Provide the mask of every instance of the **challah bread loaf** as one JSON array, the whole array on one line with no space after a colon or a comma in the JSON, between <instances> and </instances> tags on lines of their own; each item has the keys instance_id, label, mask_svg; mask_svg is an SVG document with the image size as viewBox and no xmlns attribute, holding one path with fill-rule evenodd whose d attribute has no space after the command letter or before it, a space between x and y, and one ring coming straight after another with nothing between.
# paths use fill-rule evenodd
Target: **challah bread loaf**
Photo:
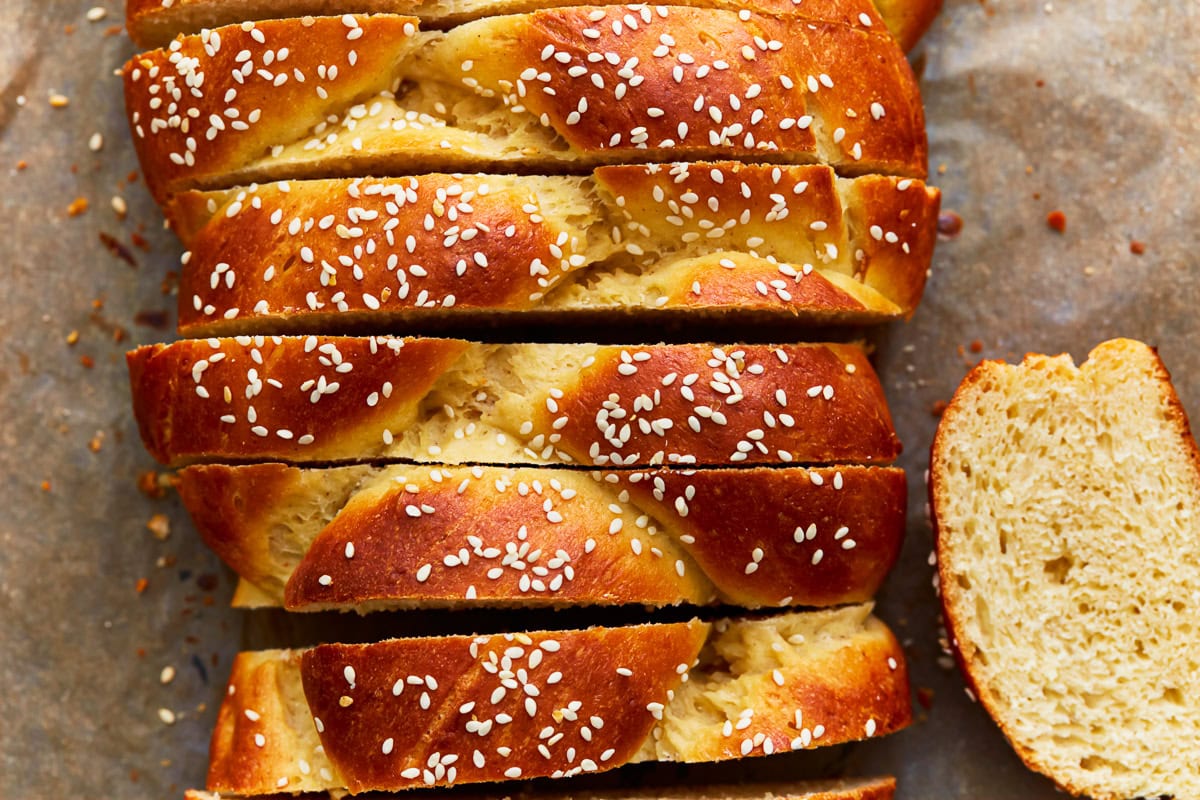
<instances>
[{"instance_id":1,"label":"challah bread loaf","mask_svg":"<svg viewBox=\"0 0 1200 800\"><path fill-rule=\"evenodd\" d=\"M199 33L202 29L273 18L358 13L410 14L417 17L428 27L444 27L491 15L527 12L551 6L570 6L572 2L552 2L540 0L126 0L126 28L136 43L144 48L164 46L180 33ZM790 16L798 21L836 22L874 33L886 25L905 50L910 49L927 29L940 8L940 0L816 0L753 0L735 3L731 0L691 0L680 5L753 10Z\"/></svg>"},{"instance_id":2,"label":"challah bread loaf","mask_svg":"<svg viewBox=\"0 0 1200 800\"><path fill-rule=\"evenodd\" d=\"M937 528L939 575L949 631L972 689L1028 766L1049 776L1069 792L1103 800L1166 796L1200 798L1200 655L1195 642L1200 620L1194 552L1200 537L1200 457L1166 369L1152 349L1136 341L1116 340L1099 345L1078 369L1067 356L1028 355L1020 366L985 361L968 376L943 415L932 454L931 493Z\"/></svg>"},{"instance_id":3,"label":"challah bread loaf","mask_svg":"<svg viewBox=\"0 0 1200 800\"><path fill-rule=\"evenodd\" d=\"M839 180L827 166L749 166L715 163L604 167L588 178L430 175L400 179L297 181L208 193L189 192L177 197L168 212L188 249L180 279L179 329L186 336L376 329L390 332L423 319L449 316L496 319L496 311L593 312L611 317L637 309L749 317L769 315L818 321L881 321L911 314L923 289L936 235L938 193L915 180L876 176Z\"/></svg>"},{"instance_id":4,"label":"challah bread loaf","mask_svg":"<svg viewBox=\"0 0 1200 800\"><path fill-rule=\"evenodd\" d=\"M719 601L744 607L835 605L870 600L897 558L905 527L906 489L903 470L871 467L624 471L597 473L547 468L413 466L301 469L273 463L244 466L198 466L180 472L178 490L206 543L244 579L234 605L282 605L294 611L387 609L437 606L636 604L652 606Z\"/></svg>"},{"instance_id":5,"label":"challah bread loaf","mask_svg":"<svg viewBox=\"0 0 1200 800\"><path fill-rule=\"evenodd\" d=\"M717 159L829 164L846 175L881 173L921 178L926 171L926 138L918 87L903 53L891 38L832 23L806 23L752 12L678 7L585 6L482 19L444 32L421 32L415 18L387 15L287 19L223 27L135 57L125 67L126 105L144 175L158 200L187 188L214 188L277 179L473 171L585 171L602 164Z\"/></svg>"},{"instance_id":6,"label":"challah bread loaf","mask_svg":"<svg viewBox=\"0 0 1200 800\"><path fill-rule=\"evenodd\" d=\"M870 615L870 606L850 606L831 611L782 614L763 619L631 626L570 631L392 640L368 645L322 645L307 651L247 652L237 657L212 742L208 790L249 795L347 788L354 792L539 777L562 777L611 769L632 761L715 761L834 744L890 733L907 725L912 717L902 650L888 629Z\"/></svg>"},{"instance_id":7,"label":"challah bread loaf","mask_svg":"<svg viewBox=\"0 0 1200 800\"><path fill-rule=\"evenodd\" d=\"M179 466L197 462L270 460L324 462L396 459L438 463L571 463L598 466L891 463L900 451L880 383L860 347L846 344L706 345L481 344L447 339L354 338L309 336L192 340L142 347L128 354L135 413L146 448L162 463Z\"/></svg>"},{"instance_id":8,"label":"challah bread loaf","mask_svg":"<svg viewBox=\"0 0 1200 800\"><path fill-rule=\"evenodd\" d=\"M893 800L896 782L893 777L792 781L781 783L748 783L630 789L548 791L541 788L531 789L526 785L516 788L505 786L502 791L489 787L482 791L434 789L430 790L408 790L402 793L371 792L355 795L362 800L521 800ZM259 795L260 800L334 800L342 793L319 792L315 793ZM218 795L204 791L190 790L185 793L185 800L241 800L242 796L225 793Z\"/></svg>"}]
</instances>

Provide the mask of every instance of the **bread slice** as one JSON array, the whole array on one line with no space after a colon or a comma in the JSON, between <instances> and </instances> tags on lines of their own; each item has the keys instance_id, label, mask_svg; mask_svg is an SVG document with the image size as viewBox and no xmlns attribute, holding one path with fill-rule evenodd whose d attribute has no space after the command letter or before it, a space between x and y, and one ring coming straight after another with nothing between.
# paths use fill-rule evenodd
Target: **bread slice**
<instances>
[{"instance_id":1,"label":"bread slice","mask_svg":"<svg viewBox=\"0 0 1200 800\"><path fill-rule=\"evenodd\" d=\"M230 26L174 41L169 48L136 55L124 68L126 105L143 173L156 199L189 188L220 188L266 180L467 171L580 172L602 164L720 159L829 164L848 176L877 173L923 178L926 171L926 141L919 89L903 53L891 38L832 23L797 25L789 18L741 11L670 7L585 6L482 19L444 32L421 31L416 18L388 15L284 19Z\"/></svg>"},{"instance_id":2,"label":"bread slice","mask_svg":"<svg viewBox=\"0 0 1200 800\"><path fill-rule=\"evenodd\" d=\"M297 181L208 193L190 192L175 198L167 212L188 250L180 275L179 330L187 336L352 330L387 331L445 317L484 321L506 318L496 312L538 312L561 323L587 313L607 319L633 313L687 312L691 316L802 318L808 321L882 321L910 315L921 295L934 246L939 193L916 180L876 176L839 180L827 166L742 166L722 163L603 167L589 177L429 175L402 179Z\"/></svg>"},{"instance_id":3,"label":"bread slice","mask_svg":"<svg viewBox=\"0 0 1200 800\"><path fill-rule=\"evenodd\" d=\"M382 792L368 792L354 796L363 800L432 800L436 798L451 798L455 800L893 800L896 782L892 777L873 778L851 778L763 783L748 783L627 789L579 790L555 792L539 788L503 786L503 792L489 786L485 789L431 790L407 790L402 793ZM258 795L259 800L340 800L348 795L343 792L313 792L315 793ZM219 794L189 789L185 794L185 800L242 800L245 796L225 793Z\"/></svg>"},{"instance_id":4,"label":"bread slice","mask_svg":"<svg viewBox=\"0 0 1200 800\"><path fill-rule=\"evenodd\" d=\"M834 744L894 732L910 722L908 682L900 646L884 625L870 616L870 606L851 606L832 611L783 614L759 620L665 624L536 633L392 640L368 645L322 645L310 650L249 652L238 655L212 743L208 790L246 794L347 789L354 792L539 777L561 777L608 770L633 761L716 761Z\"/></svg>"},{"instance_id":5,"label":"bread slice","mask_svg":"<svg viewBox=\"0 0 1200 800\"><path fill-rule=\"evenodd\" d=\"M175 36L250 20L355 13L413 14L429 27L444 27L491 15L527 12L551 6L567 6L573 3L539 0L126 0L126 29L137 44L143 47L165 47ZM738 10L742 8L791 16L798 21L835 22L856 27L867 33L876 33L886 26L907 51L913 46L929 26L940 8L940 0L857 0L807 0L799 5L791 0L752 0L746 3L727 0L691 0L679 4Z\"/></svg>"},{"instance_id":6,"label":"bread slice","mask_svg":"<svg viewBox=\"0 0 1200 800\"><path fill-rule=\"evenodd\" d=\"M1200 798L1200 657L1195 643L1200 621L1194 554L1200 535L1200 462L1184 411L1154 350L1136 341L1115 340L1099 345L1078 369L1067 356L1028 355L1020 366L985 361L969 375L943 415L933 450L931 488L937 530L939 574L948 627L973 690L1028 766L1051 777L1066 790L1102 800L1164 796Z\"/></svg>"},{"instance_id":7,"label":"bread slice","mask_svg":"<svg viewBox=\"0 0 1200 800\"><path fill-rule=\"evenodd\" d=\"M197 462L283 460L293 462L361 461L384 458L440 463L569 463L604 467L808 463L890 463L900 452L880 383L859 346L838 344L605 346L588 344L481 344L449 339L344 338L310 336L191 340L139 348L128 355L135 412L146 448L163 463L179 466Z\"/></svg>"},{"instance_id":8,"label":"bread slice","mask_svg":"<svg viewBox=\"0 0 1200 800\"><path fill-rule=\"evenodd\" d=\"M896 560L905 528L906 485L902 469L849 467L687 471L678 469L604 473L545 468L414 466L301 469L275 464L190 467L179 474L178 490L205 541L243 578L234 605L282 605L293 611L389 609L438 606L635 604L653 606L720 601L741 606L825 606L870 600Z\"/></svg>"},{"instance_id":9,"label":"bread slice","mask_svg":"<svg viewBox=\"0 0 1200 800\"><path fill-rule=\"evenodd\" d=\"M370 792L355 796L364 800L430 800L449 797L455 800L893 800L896 780L890 777L802 781L779 783L747 783L720 785L605 790L552 792L527 788L479 791L457 791L451 795L445 790L410 790L402 794ZM342 793L322 793L258 795L263 800L331 800L343 797ZM190 790L185 793L185 800L241 800L241 796L224 793L219 796L210 792Z\"/></svg>"}]
</instances>

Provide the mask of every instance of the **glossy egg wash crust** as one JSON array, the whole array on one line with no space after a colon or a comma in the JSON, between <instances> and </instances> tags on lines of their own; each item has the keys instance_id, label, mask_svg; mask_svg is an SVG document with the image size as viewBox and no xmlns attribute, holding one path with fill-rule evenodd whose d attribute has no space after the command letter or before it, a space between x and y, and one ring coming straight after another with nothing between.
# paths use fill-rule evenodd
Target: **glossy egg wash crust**
<instances>
[{"instance_id":1,"label":"glossy egg wash crust","mask_svg":"<svg viewBox=\"0 0 1200 800\"><path fill-rule=\"evenodd\" d=\"M365 645L324 645L305 651L260 651L238 655L214 736L208 786L213 791L248 794L346 789L355 792L586 774L641 761L716 761L820 747L883 735L903 728L911 721L907 676L899 643L865 604L829 611L782 614L759 620L733 620L464 637L398 639Z\"/></svg>"},{"instance_id":2,"label":"glossy egg wash crust","mask_svg":"<svg viewBox=\"0 0 1200 800\"><path fill-rule=\"evenodd\" d=\"M384 459L449 464L548 464L608 467L891 463L901 451L879 381L860 347L846 344L758 345L726 347L707 345L481 344L462 340L283 336L195 340L143 347L128 354L135 411L146 448L163 464L264 461L341 462Z\"/></svg>"},{"instance_id":3,"label":"glossy egg wash crust","mask_svg":"<svg viewBox=\"0 0 1200 800\"><path fill-rule=\"evenodd\" d=\"M539 0L126 0L126 29L137 44L146 48L164 46L177 36L237 23L278 18L323 15L392 13L414 15L427 27L444 28L482 17L533 11L542 8L575 5L571 2ZM678 4L739 10L744 8L814 22L836 22L876 33L886 27L906 51L912 47L928 27L941 5L940 0L822 0L752 0L743 3L729 0L694 0Z\"/></svg>"},{"instance_id":4,"label":"glossy egg wash crust","mask_svg":"<svg viewBox=\"0 0 1200 800\"><path fill-rule=\"evenodd\" d=\"M824 468L582 471L540 467L364 466L304 469L275 464L188 467L179 474L178 490L206 543L243 578L233 602L242 607L283 606L294 611L351 610L360 612L413 607L620 605L662 606L719 602L743 607L828 606L870 600L897 559L905 524L906 484L900 469L845 466Z\"/></svg>"},{"instance_id":5,"label":"glossy egg wash crust","mask_svg":"<svg viewBox=\"0 0 1200 800\"><path fill-rule=\"evenodd\" d=\"M825 163L847 175L878 173L919 178L925 175L926 143L919 91L903 53L890 36L830 22L806 22L754 12L660 6L567 8L483 19L441 32L422 31L416 18L390 15L301 18L228 26L175 40L168 48L137 55L124 68L127 112L148 185L160 200L173 192L279 179L487 170L586 171L600 164L731 158L756 162Z\"/></svg>"},{"instance_id":6,"label":"glossy egg wash crust","mask_svg":"<svg viewBox=\"0 0 1200 800\"><path fill-rule=\"evenodd\" d=\"M842 180L824 166L768 166L720 162L599 168L588 177L435 174L403 178L289 181L220 192L187 192L174 198L167 213L187 248L181 268L179 330L185 336L283 332L388 331L436 320L565 319L587 314L607 318L665 313L794 319L822 322L876 322L910 316L919 300L933 253L939 193L916 179L874 176Z\"/></svg>"}]
</instances>

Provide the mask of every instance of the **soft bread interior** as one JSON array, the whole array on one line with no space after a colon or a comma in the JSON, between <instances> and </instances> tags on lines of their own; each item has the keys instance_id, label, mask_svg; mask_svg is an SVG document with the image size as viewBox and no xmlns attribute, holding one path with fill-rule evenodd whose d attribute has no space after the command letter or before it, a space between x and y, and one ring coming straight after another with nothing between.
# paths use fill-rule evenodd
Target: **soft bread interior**
<instances>
[{"instance_id":1,"label":"soft bread interior","mask_svg":"<svg viewBox=\"0 0 1200 800\"><path fill-rule=\"evenodd\" d=\"M1099 798L1200 797L1200 648L1200 577L1195 556L1200 522L1200 470L1187 422L1162 365L1149 347L1127 339L1099 345L1082 366L1075 367L1068 356L1029 356L1019 367L986 362L968 378L945 414L935 444L932 471L942 589L959 650L980 697L1028 763L1075 792Z\"/></svg>"},{"instance_id":2,"label":"soft bread interior","mask_svg":"<svg viewBox=\"0 0 1200 800\"><path fill-rule=\"evenodd\" d=\"M865 632L871 636L887 636L886 628L871 615L871 603L823 611L773 616L755 620L724 621L718 623L688 680L677 690L661 721L643 748L638 760L653 760L695 762L710 759L713 742L724 742L743 754L763 747L766 738L756 734L755 716L774 713L795 722L791 749L819 746L829 719L806 719L799 709L771 707L770 694L776 684L775 675L793 675L799 671L816 669L825 661L832 669L847 668L839 659L840 653Z\"/></svg>"}]
</instances>

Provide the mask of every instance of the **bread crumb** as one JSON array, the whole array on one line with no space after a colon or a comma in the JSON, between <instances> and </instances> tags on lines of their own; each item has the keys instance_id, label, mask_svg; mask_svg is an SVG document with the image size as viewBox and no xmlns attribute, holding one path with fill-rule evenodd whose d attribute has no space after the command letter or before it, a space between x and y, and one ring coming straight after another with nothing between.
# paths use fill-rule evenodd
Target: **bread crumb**
<instances>
[{"instance_id":1,"label":"bread crumb","mask_svg":"<svg viewBox=\"0 0 1200 800\"><path fill-rule=\"evenodd\" d=\"M157 714L160 720L167 725L173 725L176 720L176 715L170 709L164 708L159 708Z\"/></svg>"},{"instance_id":2,"label":"bread crumb","mask_svg":"<svg viewBox=\"0 0 1200 800\"><path fill-rule=\"evenodd\" d=\"M1065 213L1060 210L1054 210L1047 215L1046 220L1048 227L1060 234L1065 232L1067 221Z\"/></svg>"},{"instance_id":3,"label":"bread crumb","mask_svg":"<svg viewBox=\"0 0 1200 800\"><path fill-rule=\"evenodd\" d=\"M68 97L59 93L51 93L49 96L48 101L51 107L56 108L63 108L68 106L70 101Z\"/></svg>"},{"instance_id":4,"label":"bread crumb","mask_svg":"<svg viewBox=\"0 0 1200 800\"><path fill-rule=\"evenodd\" d=\"M75 198L69 205L67 209L67 213L69 217L75 217L87 212L89 205L89 201L85 198L81 196Z\"/></svg>"},{"instance_id":5,"label":"bread crumb","mask_svg":"<svg viewBox=\"0 0 1200 800\"><path fill-rule=\"evenodd\" d=\"M147 528L158 541L165 541L170 535L170 520L165 514L159 513L152 516L146 524Z\"/></svg>"},{"instance_id":6,"label":"bread crumb","mask_svg":"<svg viewBox=\"0 0 1200 800\"><path fill-rule=\"evenodd\" d=\"M172 666L168 665L163 668L160 674L160 683L164 685L170 684L174 679L176 675L176 669Z\"/></svg>"}]
</instances>

